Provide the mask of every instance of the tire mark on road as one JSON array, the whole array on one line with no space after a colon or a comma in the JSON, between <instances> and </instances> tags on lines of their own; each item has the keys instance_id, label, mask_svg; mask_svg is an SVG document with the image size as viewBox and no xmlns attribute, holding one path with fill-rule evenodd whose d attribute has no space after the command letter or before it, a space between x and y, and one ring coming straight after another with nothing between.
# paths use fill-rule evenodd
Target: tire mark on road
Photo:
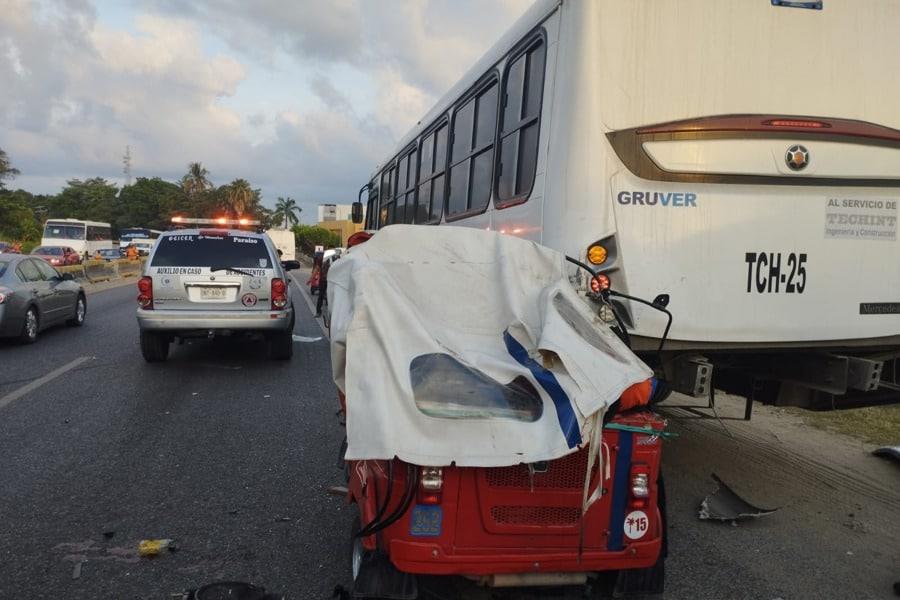
<instances>
[{"instance_id":1,"label":"tire mark on road","mask_svg":"<svg viewBox=\"0 0 900 600\"><path fill-rule=\"evenodd\" d=\"M51 372L11 392L0 398L0 409L4 408L16 400L57 378L87 361L93 358L89 356L82 356Z\"/></svg>"},{"instance_id":2,"label":"tire mark on road","mask_svg":"<svg viewBox=\"0 0 900 600\"><path fill-rule=\"evenodd\" d=\"M742 458L750 462L769 467L771 476L783 476L793 480L800 479L808 483L813 490L817 486L827 487L840 494L850 490L893 509L900 509L900 500L894 491L860 473L853 473L846 470L803 455L783 446L772 448L769 441L735 424L730 430L734 437L734 445L748 444L754 448L753 452L742 453ZM678 427L699 437L718 436L727 439L721 432L714 428L705 427L702 422L691 422L692 414L675 406L669 406L660 412L675 417ZM780 469L772 470L773 465L778 465Z\"/></svg>"}]
</instances>

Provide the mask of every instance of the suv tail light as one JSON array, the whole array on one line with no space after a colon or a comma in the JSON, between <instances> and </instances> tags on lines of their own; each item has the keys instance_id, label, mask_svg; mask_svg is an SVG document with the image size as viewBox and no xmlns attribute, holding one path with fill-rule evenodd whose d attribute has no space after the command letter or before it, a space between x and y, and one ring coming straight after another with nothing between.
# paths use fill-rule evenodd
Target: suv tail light
<instances>
[{"instance_id":1,"label":"suv tail light","mask_svg":"<svg viewBox=\"0 0 900 600\"><path fill-rule=\"evenodd\" d=\"M636 464L631 467L630 481L631 506L635 508L645 508L648 503L650 495L650 470L648 465L640 464Z\"/></svg>"},{"instance_id":2,"label":"suv tail light","mask_svg":"<svg viewBox=\"0 0 900 600\"><path fill-rule=\"evenodd\" d=\"M138 282L138 287L139 293L137 300L141 308L148 310L153 309L153 287L152 278L148 276L143 276Z\"/></svg>"},{"instance_id":3,"label":"suv tail light","mask_svg":"<svg viewBox=\"0 0 900 600\"><path fill-rule=\"evenodd\" d=\"M442 495L443 475L443 469L440 467L421 467L417 500L419 504L433 505L440 504Z\"/></svg>"},{"instance_id":4,"label":"suv tail light","mask_svg":"<svg viewBox=\"0 0 900 600\"><path fill-rule=\"evenodd\" d=\"M280 278L273 278L271 282L271 305L273 310L277 310L284 309L287 305L288 301L287 296L287 287L284 280Z\"/></svg>"}]
</instances>

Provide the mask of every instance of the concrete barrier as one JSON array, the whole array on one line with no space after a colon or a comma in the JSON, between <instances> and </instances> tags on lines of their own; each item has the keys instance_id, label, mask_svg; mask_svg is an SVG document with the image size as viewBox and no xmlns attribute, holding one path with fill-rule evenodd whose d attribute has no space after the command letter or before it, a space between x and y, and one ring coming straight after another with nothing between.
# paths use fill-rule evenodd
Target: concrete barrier
<instances>
[{"instance_id":1,"label":"concrete barrier","mask_svg":"<svg viewBox=\"0 0 900 600\"><path fill-rule=\"evenodd\" d=\"M71 273L77 280L90 282L107 281L122 278L139 276L142 272L146 259L142 258L138 260L131 260L125 259L113 261L92 260L86 261L79 265L55 267L61 273Z\"/></svg>"},{"instance_id":2,"label":"concrete barrier","mask_svg":"<svg viewBox=\"0 0 900 600\"><path fill-rule=\"evenodd\" d=\"M55 267L58 272L63 273L70 273L74 275L76 279L82 280L86 280L86 276L85 274L83 265L70 265L72 266Z\"/></svg>"},{"instance_id":3,"label":"concrete barrier","mask_svg":"<svg viewBox=\"0 0 900 600\"><path fill-rule=\"evenodd\" d=\"M127 277L140 275L142 272L145 259L135 260L124 259L117 261L118 277Z\"/></svg>"},{"instance_id":4,"label":"concrete barrier","mask_svg":"<svg viewBox=\"0 0 900 600\"><path fill-rule=\"evenodd\" d=\"M118 277L117 265L113 261L97 260L84 261L83 266L85 277L88 281L92 282L108 280Z\"/></svg>"}]
</instances>

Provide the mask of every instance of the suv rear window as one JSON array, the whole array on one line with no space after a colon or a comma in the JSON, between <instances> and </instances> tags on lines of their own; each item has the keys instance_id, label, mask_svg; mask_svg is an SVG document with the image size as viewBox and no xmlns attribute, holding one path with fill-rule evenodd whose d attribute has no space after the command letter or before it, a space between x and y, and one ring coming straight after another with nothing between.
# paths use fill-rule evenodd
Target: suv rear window
<instances>
[{"instance_id":1,"label":"suv rear window","mask_svg":"<svg viewBox=\"0 0 900 600\"><path fill-rule=\"evenodd\" d=\"M268 250L263 240L255 237L221 234L180 234L160 237L156 252L152 260L151 266L223 267L244 268L274 268Z\"/></svg>"}]
</instances>

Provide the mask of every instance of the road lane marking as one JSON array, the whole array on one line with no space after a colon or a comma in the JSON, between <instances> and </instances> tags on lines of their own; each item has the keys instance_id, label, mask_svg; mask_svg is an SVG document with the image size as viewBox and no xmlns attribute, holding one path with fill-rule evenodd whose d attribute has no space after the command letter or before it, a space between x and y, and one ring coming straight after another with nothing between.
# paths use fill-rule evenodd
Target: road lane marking
<instances>
[{"instance_id":1,"label":"road lane marking","mask_svg":"<svg viewBox=\"0 0 900 600\"><path fill-rule=\"evenodd\" d=\"M72 370L87 361L93 358L89 356L82 356L59 368L15 390L0 398L0 410L14 401Z\"/></svg>"},{"instance_id":2,"label":"road lane marking","mask_svg":"<svg viewBox=\"0 0 900 600\"><path fill-rule=\"evenodd\" d=\"M315 318L315 304L312 300L305 285L299 282L294 274L291 274L291 276L297 284L301 293L305 300L310 312L313 316L313 318L323 333L326 339L330 339L328 332L320 318Z\"/></svg>"}]
</instances>

